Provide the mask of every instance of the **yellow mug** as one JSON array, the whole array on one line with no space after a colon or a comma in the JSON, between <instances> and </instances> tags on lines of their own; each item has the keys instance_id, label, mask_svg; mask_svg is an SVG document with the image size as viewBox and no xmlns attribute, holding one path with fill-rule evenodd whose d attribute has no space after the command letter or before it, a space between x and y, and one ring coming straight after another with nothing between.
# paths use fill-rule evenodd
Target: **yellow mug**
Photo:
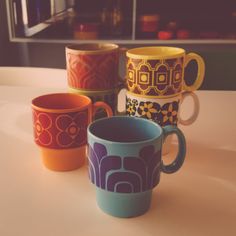
<instances>
[{"instance_id":1,"label":"yellow mug","mask_svg":"<svg viewBox=\"0 0 236 236\"><path fill-rule=\"evenodd\" d=\"M198 89L201 85L204 79L205 71L205 64L203 58L199 55L195 53L187 53L184 49L175 47L157 46L147 47L134 48L127 51L126 54L128 58L127 63L127 82L127 87L130 92L144 96L150 96L154 97L163 98L175 96L179 94L183 91L193 91ZM198 66L197 76L193 84L188 86L186 83L186 79L184 76L184 72L185 68L191 60L195 60Z\"/></svg>"}]
</instances>

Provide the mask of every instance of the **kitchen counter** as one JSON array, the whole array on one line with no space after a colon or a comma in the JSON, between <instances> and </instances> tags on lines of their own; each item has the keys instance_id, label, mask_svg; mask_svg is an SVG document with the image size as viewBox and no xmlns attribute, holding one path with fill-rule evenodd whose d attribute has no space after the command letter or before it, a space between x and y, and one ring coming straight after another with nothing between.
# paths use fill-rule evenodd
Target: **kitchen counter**
<instances>
[{"instance_id":1,"label":"kitchen counter","mask_svg":"<svg viewBox=\"0 0 236 236\"><path fill-rule=\"evenodd\" d=\"M38 147L34 144L32 129L31 100L35 97L46 93L67 92L66 75L65 70L57 71L57 81L52 82L53 73L46 73L42 76L38 75L36 79L32 76L24 77L24 82L15 78L9 79L0 71L0 145L1 149L0 160L0 236L14 236L18 235L27 236L72 236L101 235L105 236L126 235L133 236L160 235L164 236L171 235L180 236L205 235L236 235L236 110L235 106L236 98L236 91L196 91L200 104L200 112L198 118L191 126L179 126L185 135L187 143L187 151L186 160L181 170L175 174L169 175L162 173L160 184L154 189L151 209L145 214L139 217L127 219L116 218L103 213L96 204L95 193L95 187L89 182L86 164L78 170L67 172L54 172L47 169L42 164ZM182 107L182 115L186 117L191 110L192 100L187 98ZM174 141L170 153L162 158L165 162L169 161L175 154L176 145ZM120 96L119 100L121 108L124 104L124 96Z\"/></svg>"}]
</instances>

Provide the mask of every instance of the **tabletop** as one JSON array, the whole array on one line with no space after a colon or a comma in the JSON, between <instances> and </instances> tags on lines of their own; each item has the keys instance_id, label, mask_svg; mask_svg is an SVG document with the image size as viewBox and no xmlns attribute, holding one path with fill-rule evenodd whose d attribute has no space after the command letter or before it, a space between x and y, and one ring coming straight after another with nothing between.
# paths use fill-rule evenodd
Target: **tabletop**
<instances>
[{"instance_id":1,"label":"tabletop","mask_svg":"<svg viewBox=\"0 0 236 236\"><path fill-rule=\"evenodd\" d=\"M110 216L102 212L96 204L94 185L89 182L86 164L78 170L67 172L56 172L46 169L42 164L39 151L33 140L31 108L30 104L33 97L44 94L58 92L67 92L65 71L62 71L60 82L47 86L50 76L46 74L40 78L29 78L29 85L26 78L24 83L12 79L8 85L6 78L0 73L0 145L1 149L0 160L0 236L28 235L33 236L43 236L114 235L144 236L149 235L182 235L236 235L236 111L235 107L236 91L196 91L200 104L200 110L198 118L191 126L178 126L185 134L187 145L186 161L180 171L171 175L162 174L160 184L153 190L153 197L150 210L145 214L135 218L123 219ZM186 100L182 105L182 115L186 117L193 107L191 99ZM170 153L163 157L164 162L170 160L175 154L176 143L173 143L173 148ZM119 99L122 108L124 102L123 93Z\"/></svg>"}]
</instances>

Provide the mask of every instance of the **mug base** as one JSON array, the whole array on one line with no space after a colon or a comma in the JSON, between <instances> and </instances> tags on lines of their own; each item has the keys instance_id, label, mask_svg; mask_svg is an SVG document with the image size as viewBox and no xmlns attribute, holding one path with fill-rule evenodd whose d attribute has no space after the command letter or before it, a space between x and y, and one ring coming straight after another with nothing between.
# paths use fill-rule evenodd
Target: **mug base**
<instances>
[{"instance_id":1,"label":"mug base","mask_svg":"<svg viewBox=\"0 0 236 236\"><path fill-rule=\"evenodd\" d=\"M123 218L127 218L136 217L142 215L149 210L151 201L152 191L152 190L147 191L138 193L120 193L107 191L100 188L96 187L96 195L97 203L100 209L106 213L113 216Z\"/></svg>"},{"instance_id":2,"label":"mug base","mask_svg":"<svg viewBox=\"0 0 236 236\"><path fill-rule=\"evenodd\" d=\"M83 165L85 161L86 151L86 147L85 145L83 146L78 148L68 149L51 149L40 147L41 151L41 153L42 161L45 167L51 170L56 171L69 171L74 170L79 168Z\"/></svg>"}]
</instances>

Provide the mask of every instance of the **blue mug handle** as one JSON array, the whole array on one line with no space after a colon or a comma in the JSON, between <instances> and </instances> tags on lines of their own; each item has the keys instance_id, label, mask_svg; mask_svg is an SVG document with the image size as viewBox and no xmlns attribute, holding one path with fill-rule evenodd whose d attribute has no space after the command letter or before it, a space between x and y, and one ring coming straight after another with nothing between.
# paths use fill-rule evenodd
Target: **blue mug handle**
<instances>
[{"instance_id":1,"label":"blue mug handle","mask_svg":"<svg viewBox=\"0 0 236 236\"><path fill-rule=\"evenodd\" d=\"M167 136L172 134L176 134L178 139L178 151L177 155L175 159L171 164L165 165L162 160L161 166L161 170L165 173L170 174L175 172L179 170L183 164L185 159L186 151L186 143L184 135L180 129L178 127L169 125L167 126L162 127L163 129L163 131L164 141Z\"/></svg>"}]
</instances>

